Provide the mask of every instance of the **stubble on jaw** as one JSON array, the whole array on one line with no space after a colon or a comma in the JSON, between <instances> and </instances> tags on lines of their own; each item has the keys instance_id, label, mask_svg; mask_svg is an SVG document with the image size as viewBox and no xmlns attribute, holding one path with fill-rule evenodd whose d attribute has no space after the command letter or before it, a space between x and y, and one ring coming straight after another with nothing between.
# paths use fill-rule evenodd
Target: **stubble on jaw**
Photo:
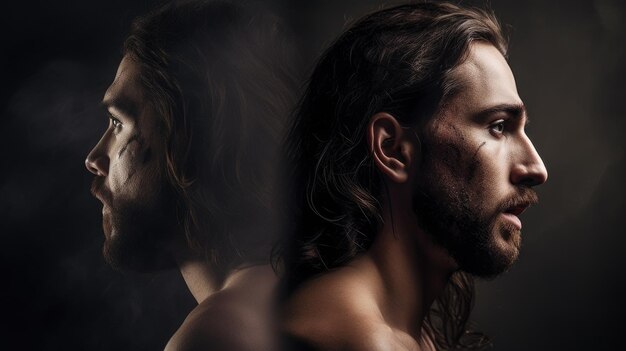
<instances>
[{"instance_id":1,"label":"stubble on jaw","mask_svg":"<svg viewBox=\"0 0 626 351\"><path fill-rule=\"evenodd\" d=\"M465 134L457 127L448 123L440 123L433 126L430 135L437 137L425 138L418 185L414 194L413 207L421 227L430 235L436 243L445 248L463 271L484 278L493 278L506 271L516 260L519 254L521 245L521 231L511 223L498 220L499 214L516 205L521 203L536 204L538 199L536 193L530 187L518 187L516 192L501 201L493 208L484 206L485 200L494 203L493 199L481 199L491 181L481 164L481 150L488 142L481 141L472 145Z\"/></svg>"},{"instance_id":2,"label":"stubble on jaw","mask_svg":"<svg viewBox=\"0 0 626 351\"><path fill-rule=\"evenodd\" d=\"M135 199L131 200L118 199L111 207L109 218L112 234L105 240L103 251L106 261L113 267L119 270L151 271L157 269L170 268L174 266L170 250L171 239L175 236L175 222L174 211L171 207L172 202L165 196L163 185L159 184L159 189L153 189L155 196L150 199ZM106 221L102 220L104 226Z\"/></svg>"},{"instance_id":3,"label":"stubble on jaw","mask_svg":"<svg viewBox=\"0 0 626 351\"><path fill-rule=\"evenodd\" d=\"M446 249L457 262L462 270L472 274L484 277L492 277L504 272L517 257L516 252L512 255L498 248L495 236L496 214L489 214L482 201L475 198L482 193L487 181L486 175L480 166L480 149L488 143L484 140L470 149L467 135L456 126L443 122L436 122L429 134L437 137L425 138L419 181L414 197L413 207L420 224L432 237L435 242ZM500 227L497 231L506 231L512 229Z\"/></svg>"},{"instance_id":4,"label":"stubble on jaw","mask_svg":"<svg viewBox=\"0 0 626 351\"><path fill-rule=\"evenodd\" d=\"M113 191L105 186L105 177L95 177L92 186L92 193L98 194L107 208L103 216L103 228L105 235L105 241L103 247L103 255L107 264L120 271L129 270L146 271L172 267L173 264L168 250L169 240L171 236L173 210L172 203L166 195L166 187L153 157L153 153L141 132L132 134L117 154L117 163L122 162L128 165L125 177Z\"/></svg>"}]
</instances>

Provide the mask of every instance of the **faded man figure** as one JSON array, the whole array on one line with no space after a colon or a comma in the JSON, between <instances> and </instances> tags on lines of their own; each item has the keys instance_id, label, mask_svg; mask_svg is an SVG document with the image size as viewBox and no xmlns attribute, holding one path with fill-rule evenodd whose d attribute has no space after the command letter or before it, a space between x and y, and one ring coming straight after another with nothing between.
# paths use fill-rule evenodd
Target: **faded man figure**
<instances>
[{"instance_id":1,"label":"faded man figure","mask_svg":"<svg viewBox=\"0 0 626 351\"><path fill-rule=\"evenodd\" d=\"M269 264L270 249L282 229L282 195L278 192L280 143L284 122L293 104L290 51L282 26L271 16L226 2L187 1L172 3L137 19L124 45L124 54L113 82L104 95L103 104L110 124L86 160L86 166L95 176L91 192L103 203L104 257L115 268L147 271L177 267L198 304L168 343L166 350L274 350L274 292L277 278Z\"/></svg>"},{"instance_id":2,"label":"faded man figure","mask_svg":"<svg viewBox=\"0 0 626 351\"><path fill-rule=\"evenodd\" d=\"M494 277L507 270L519 255L522 224L519 216L539 199L532 188L547 181L547 170L525 130L528 118L506 58L507 45L495 16L487 12L440 3L420 3L386 9L364 17L345 32L323 55L312 75L290 135L290 151L294 159L297 199L301 212L291 245L284 250L286 281L291 293L283 309L282 330L294 350L404 350L479 349L489 344L487 337L469 330L467 324L474 292L473 277Z\"/></svg>"}]
</instances>

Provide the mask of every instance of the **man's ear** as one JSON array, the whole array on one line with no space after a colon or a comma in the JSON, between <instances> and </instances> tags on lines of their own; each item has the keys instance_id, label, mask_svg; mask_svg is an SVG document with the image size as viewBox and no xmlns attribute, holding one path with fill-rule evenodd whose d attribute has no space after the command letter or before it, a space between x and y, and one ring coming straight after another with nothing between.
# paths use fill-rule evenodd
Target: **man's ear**
<instances>
[{"instance_id":1,"label":"man's ear","mask_svg":"<svg viewBox=\"0 0 626 351\"><path fill-rule=\"evenodd\" d=\"M376 165L380 171L392 181L398 183L403 183L408 180L416 149L412 142L410 129L406 129L402 127L395 117L385 112L380 112L371 117L367 130L367 136L368 146Z\"/></svg>"}]
</instances>

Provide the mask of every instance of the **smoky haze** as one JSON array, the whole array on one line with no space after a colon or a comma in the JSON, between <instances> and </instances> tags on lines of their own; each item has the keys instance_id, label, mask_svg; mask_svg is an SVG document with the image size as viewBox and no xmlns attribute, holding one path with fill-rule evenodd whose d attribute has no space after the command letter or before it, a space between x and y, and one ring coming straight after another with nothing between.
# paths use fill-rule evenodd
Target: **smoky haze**
<instances>
[{"instance_id":1,"label":"smoky haze","mask_svg":"<svg viewBox=\"0 0 626 351\"><path fill-rule=\"evenodd\" d=\"M96 144L108 121L98 105L121 59L121 46L133 18L157 6L157 1L114 1L10 3L3 22L8 29L1 56L3 82L0 95L2 164L0 175L0 261L4 268L0 294L5 306L0 336L9 349L144 350L161 349L195 304L176 270L152 274L116 273L102 260L101 204L88 193L92 177L83 166L88 151ZM617 0L550 2L535 0L520 2L491 0L491 6L510 34L510 64L531 120L528 132L548 168L549 181L538 189L541 203L524 214L523 248L519 262L506 274L490 282L480 282L473 317L476 327L492 337L496 350L616 350L621 343L626 289L620 251L626 244L621 221L624 210L626 167L623 141L626 121L621 104L625 97L625 3ZM288 23L298 38L303 76L309 73L314 61L350 21L384 5L378 1L315 1L297 2L275 0L269 5ZM462 4L484 5L483 1L466 1Z\"/></svg>"}]
</instances>

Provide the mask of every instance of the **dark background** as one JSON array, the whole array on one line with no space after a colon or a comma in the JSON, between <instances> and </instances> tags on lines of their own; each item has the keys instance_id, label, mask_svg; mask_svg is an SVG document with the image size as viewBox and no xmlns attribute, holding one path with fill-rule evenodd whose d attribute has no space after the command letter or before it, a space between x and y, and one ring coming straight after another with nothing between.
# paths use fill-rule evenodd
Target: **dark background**
<instances>
[{"instance_id":1,"label":"dark background","mask_svg":"<svg viewBox=\"0 0 626 351\"><path fill-rule=\"evenodd\" d=\"M83 166L84 159L108 123L97 106L121 59L121 46L132 18L154 7L157 1L114 1L12 2L2 11L1 80L0 161L0 264L2 268L0 341L3 349L48 350L160 350L195 304L177 271L154 274L124 274L111 270L101 259L102 234L99 202L91 197L88 190L92 177ZM473 318L477 327L491 336L497 350L619 350L625 325L626 291L622 250L626 247L623 221L626 169L624 149L625 45L625 3L618 0L574 1L491 1L491 6L511 34L510 64L516 77L519 91L530 112L529 132L549 171L549 181L539 189L542 203L525 214L524 246L520 261L505 275L491 282L480 282ZM345 23L383 5L375 1L282 1L272 2L277 13L283 16L296 33L305 67L310 68L318 54L344 27ZM462 3L484 5L483 1L467 1Z\"/></svg>"}]
</instances>

